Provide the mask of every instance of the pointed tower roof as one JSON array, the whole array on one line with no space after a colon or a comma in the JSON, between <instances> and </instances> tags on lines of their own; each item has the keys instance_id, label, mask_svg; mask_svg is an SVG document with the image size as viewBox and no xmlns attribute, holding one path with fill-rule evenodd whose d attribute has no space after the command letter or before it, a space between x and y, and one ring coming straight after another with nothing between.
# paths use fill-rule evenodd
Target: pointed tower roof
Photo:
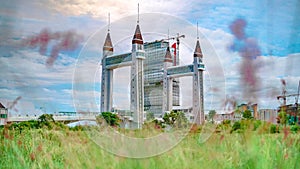
<instances>
[{"instance_id":1,"label":"pointed tower roof","mask_svg":"<svg viewBox=\"0 0 300 169\"><path fill-rule=\"evenodd\" d=\"M201 49L199 40L197 40L195 49L194 53L194 57L201 57L202 59L203 55Z\"/></svg>"},{"instance_id":2,"label":"pointed tower roof","mask_svg":"<svg viewBox=\"0 0 300 169\"><path fill-rule=\"evenodd\" d=\"M164 60L164 62L168 62L173 63L172 56L171 55L169 46L168 45L166 52Z\"/></svg>"},{"instance_id":3,"label":"pointed tower roof","mask_svg":"<svg viewBox=\"0 0 300 169\"><path fill-rule=\"evenodd\" d=\"M132 44L143 44L143 40L139 25L140 24L137 24L134 36L133 37Z\"/></svg>"},{"instance_id":4,"label":"pointed tower roof","mask_svg":"<svg viewBox=\"0 0 300 169\"><path fill-rule=\"evenodd\" d=\"M0 108L5 109L5 106L2 105L2 103L0 103Z\"/></svg>"},{"instance_id":5,"label":"pointed tower roof","mask_svg":"<svg viewBox=\"0 0 300 169\"><path fill-rule=\"evenodd\" d=\"M113 47L110 35L110 33L108 32L106 37L105 42L103 46L103 50L109 51L113 51Z\"/></svg>"}]
</instances>

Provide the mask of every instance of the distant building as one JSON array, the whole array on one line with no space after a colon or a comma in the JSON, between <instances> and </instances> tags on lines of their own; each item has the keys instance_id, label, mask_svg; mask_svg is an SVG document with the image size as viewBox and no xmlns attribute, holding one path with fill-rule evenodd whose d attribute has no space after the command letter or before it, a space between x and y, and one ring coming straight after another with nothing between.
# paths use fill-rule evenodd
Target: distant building
<instances>
[{"instance_id":1,"label":"distant building","mask_svg":"<svg viewBox=\"0 0 300 169\"><path fill-rule=\"evenodd\" d=\"M241 104L237 106L237 109L231 112L229 112L217 113L213 118L216 123L220 123L224 121L224 120L237 121L241 120L244 112L247 110L249 110L251 113L252 117L255 117L253 118L258 119L259 117L258 109L258 105L256 104Z\"/></svg>"},{"instance_id":2,"label":"distant building","mask_svg":"<svg viewBox=\"0 0 300 169\"><path fill-rule=\"evenodd\" d=\"M213 120L217 123L220 123L224 121L224 120L237 121L241 120L242 118L242 114L234 111L230 113L224 113L216 114L213 119L215 119Z\"/></svg>"},{"instance_id":3,"label":"distant building","mask_svg":"<svg viewBox=\"0 0 300 169\"><path fill-rule=\"evenodd\" d=\"M286 112L286 113L288 117L288 118L292 118L288 120L290 120L294 121L296 124L297 122L299 126L300 124L300 105L296 103L294 104L289 104L284 106L280 106L277 110L277 113L280 113L281 111Z\"/></svg>"},{"instance_id":4,"label":"distant building","mask_svg":"<svg viewBox=\"0 0 300 169\"><path fill-rule=\"evenodd\" d=\"M252 117L254 117L254 119L259 119L258 110L258 105L256 104L239 104L241 105L237 106L238 111L242 113L247 110L250 110L251 112Z\"/></svg>"},{"instance_id":5,"label":"distant building","mask_svg":"<svg viewBox=\"0 0 300 169\"><path fill-rule=\"evenodd\" d=\"M162 94L163 88L163 72L161 71L164 67L164 63L167 47L169 46L169 42L161 41L156 41L152 42L148 42L144 43L144 49L146 53L146 57L144 63L144 105L145 111L153 112L156 118L162 115L163 103L164 98ZM172 96L172 106L179 106L180 102L179 95L180 91L178 78L173 78ZM172 62L169 66L175 66L179 64L179 58L174 63L175 57L172 52L171 55Z\"/></svg>"},{"instance_id":6,"label":"distant building","mask_svg":"<svg viewBox=\"0 0 300 169\"><path fill-rule=\"evenodd\" d=\"M0 103L0 127L2 125L6 125L7 124L8 110L7 108Z\"/></svg>"},{"instance_id":7,"label":"distant building","mask_svg":"<svg viewBox=\"0 0 300 169\"><path fill-rule=\"evenodd\" d=\"M300 105L296 104L287 104L289 105L281 106L279 107L277 111L279 112L282 111L286 112L288 115L295 116L300 116Z\"/></svg>"},{"instance_id":8,"label":"distant building","mask_svg":"<svg viewBox=\"0 0 300 169\"><path fill-rule=\"evenodd\" d=\"M230 113L226 113L216 114L215 115L213 118L215 123L221 123L225 120L231 120L231 122L234 118L234 112Z\"/></svg>"},{"instance_id":9,"label":"distant building","mask_svg":"<svg viewBox=\"0 0 300 169\"><path fill-rule=\"evenodd\" d=\"M238 121L242 119L242 114L237 112L233 112L233 121Z\"/></svg>"},{"instance_id":10,"label":"distant building","mask_svg":"<svg viewBox=\"0 0 300 169\"><path fill-rule=\"evenodd\" d=\"M270 122L276 124L277 122L276 118L278 115L278 113L276 109L260 109L259 112L259 117L258 119L263 121Z\"/></svg>"}]
</instances>

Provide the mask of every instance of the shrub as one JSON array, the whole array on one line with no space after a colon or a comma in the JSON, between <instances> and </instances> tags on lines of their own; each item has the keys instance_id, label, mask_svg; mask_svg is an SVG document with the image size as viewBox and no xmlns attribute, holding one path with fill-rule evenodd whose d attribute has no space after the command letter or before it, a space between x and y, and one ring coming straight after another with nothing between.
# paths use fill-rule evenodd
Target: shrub
<instances>
[{"instance_id":1,"label":"shrub","mask_svg":"<svg viewBox=\"0 0 300 169\"><path fill-rule=\"evenodd\" d=\"M103 117L108 125L113 126L120 126L120 119L118 115L116 114L114 114L110 112L102 112L100 116L101 117Z\"/></svg>"},{"instance_id":2,"label":"shrub","mask_svg":"<svg viewBox=\"0 0 300 169\"><path fill-rule=\"evenodd\" d=\"M153 123L154 123L156 128L165 128L166 126L162 121L155 119L154 118Z\"/></svg>"},{"instance_id":3,"label":"shrub","mask_svg":"<svg viewBox=\"0 0 300 169\"><path fill-rule=\"evenodd\" d=\"M231 120L230 120L224 119L226 120L223 120L222 124L225 125L230 125L231 124Z\"/></svg>"},{"instance_id":4,"label":"shrub","mask_svg":"<svg viewBox=\"0 0 300 169\"><path fill-rule=\"evenodd\" d=\"M295 125L291 126L290 130L294 133L297 133L300 129L300 127L298 125Z\"/></svg>"},{"instance_id":5,"label":"shrub","mask_svg":"<svg viewBox=\"0 0 300 169\"><path fill-rule=\"evenodd\" d=\"M271 134L275 133L279 133L277 126L278 125L272 124L270 126L270 133L273 133Z\"/></svg>"},{"instance_id":6,"label":"shrub","mask_svg":"<svg viewBox=\"0 0 300 169\"><path fill-rule=\"evenodd\" d=\"M243 118L248 119L252 119L253 118L250 110L245 110L243 113Z\"/></svg>"},{"instance_id":7,"label":"shrub","mask_svg":"<svg viewBox=\"0 0 300 169\"><path fill-rule=\"evenodd\" d=\"M255 131L256 130L261 126L262 122L259 120L255 120L254 123L253 130Z\"/></svg>"},{"instance_id":8,"label":"shrub","mask_svg":"<svg viewBox=\"0 0 300 169\"><path fill-rule=\"evenodd\" d=\"M240 121L237 121L233 124L231 132L236 131L242 129L242 126Z\"/></svg>"},{"instance_id":9,"label":"shrub","mask_svg":"<svg viewBox=\"0 0 300 169\"><path fill-rule=\"evenodd\" d=\"M173 127L177 127L179 128L186 127L188 126L188 122L187 118L186 118L184 113L179 111L178 112L176 111L172 111L169 113L165 113L163 117L163 122L165 125L169 125Z\"/></svg>"}]
</instances>

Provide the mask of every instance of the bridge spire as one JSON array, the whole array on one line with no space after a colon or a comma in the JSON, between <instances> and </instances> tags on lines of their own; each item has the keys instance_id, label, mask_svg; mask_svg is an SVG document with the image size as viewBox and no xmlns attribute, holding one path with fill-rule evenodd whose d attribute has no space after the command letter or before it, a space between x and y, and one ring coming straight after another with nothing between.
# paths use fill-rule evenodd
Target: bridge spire
<instances>
[{"instance_id":1,"label":"bridge spire","mask_svg":"<svg viewBox=\"0 0 300 169\"><path fill-rule=\"evenodd\" d=\"M201 49L199 40L197 40L195 49L194 53L194 57L198 57L202 58L203 57L202 50Z\"/></svg>"},{"instance_id":2,"label":"bridge spire","mask_svg":"<svg viewBox=\"0 0 300 169\"><path fill-rule=\"evenodd\" d=\"M139 21L139 3L138 5L138 15L137 24L134 36L133 37L132 44L138 44L142 45L143 44L143 40L142 35L140 30Z\"/></svg>"},{"instance_id":3,"label":"bridge spire","mask_svg":"<svg viewBox=\"0 0 300 169\"><path fill-rule=\"evenodd\" d=\"M110 32L110 13L108 13L108 32Z\"/></svg>"},{"instance_id":4,"label":"bridge spire","mask_svg":"<svg viewBox=\"0 0 300 169\"><path fill-rule=\"evenodd\" d=\"M108 30L105 41L103 47L103 51L109 51L113 52L113 46L110 35L110 13L108 13Z\"/></svg>"},{"instance_id":5,"label":"bridge spire","mask_svg":"<svg viewBox=\"0 0 300 169\"><path fill-rule=\"evenodd\" d=\"M203 56L202 51L200 45L199 39L198 28L198 21L197 24L197 40L195 49L194 53L194 57L198 57L202 58Z\"/></svg>"},{"instance_id":6,"label":"bridge spire","mask_svg":"<svg viewBox=\"0 0 300 169\"><path fill-rule=\"evenodd\" d=\"M168 45L166 52L164 62L168 62L173 63L172 57L170 52L170 48Z\"/></svg>"},{"instance_id":7,"label":"bridge spire","mask_svg":"<svg viewBox=\"0 0 300 169\"><path fill-rule=\"evenodd\" d=\"M137 20L137 24L139 24L139 2L138 4L138 11Z\"/></svg>"},{"instance_id":8,"label":"bridge spire","mask_svg":"<svg viewBox=\"0 0 300 169\"><path fill-rule=\"evenodd\" d=\"M197 40L199 40L198 29L198 20L197 23Z\"/></svg>"}]
</instances>

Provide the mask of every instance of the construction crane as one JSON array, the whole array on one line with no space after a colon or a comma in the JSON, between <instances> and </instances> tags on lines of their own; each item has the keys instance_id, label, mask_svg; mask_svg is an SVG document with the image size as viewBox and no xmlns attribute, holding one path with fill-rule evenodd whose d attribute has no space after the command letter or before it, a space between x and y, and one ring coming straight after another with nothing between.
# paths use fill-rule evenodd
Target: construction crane
<instances>
[{"instance_id":1,"label":"construction crane","mask_svg":"<svg viewBox=\"0 0 300 169\"><path fill-rule=\"evenodd\" d=\"M180 40L178 39L183 38L185 38L185 35L180 35L178 32L177 35L173 37L169 37L165 39L161 39L160 41L162 41L175 40L176 38L176 45L177 43L176 49L174 53L174 60L173 65L176 66L177 64L177 58L179 58L179 48Z\"/></svg>"},{"instance_id":2,"label":"construction crane","mask_svg":"<svg viewBox=\"0 0 300 169\"><path fill-rule=\"evenodd\" d=\"M283 102L280 107L280 110L285 112L289 114L292 119L293 117L293 120L291 120L291 124L295 123L295 118L298 118L299 120L298 122L300 126L300 117L296 117L298 116L298 110L299 108L298 103L300 92L300 81L299 79L298 90L296 94L290 94L286 95L286 93L287 93L285 88L286 86L284 79L282 82L283 86L282 91L282 95L277 97L278 100L283 99ZM292 104L286 105L286 101L287 97L294 97L295 95L295 104Z\"/></svg>"},{"instance_id":3,"label":"construction crane","mask_svg":"<svg viewBox=\"0 0 300 169\"><path fill-rule=\"evenodd\" d=\"M300 92L300 79L299 81L298 88L298 92L296 98L294 108L294 112L297 114L295 115L299 115L299 107L298 103ZM300 117L298 117L298 125L300 125Z\"/></svg>"},{"instance_id":4,"label":"construction crane","mask_svg":"<svg viewBox=\"0 0 300 169\"><path fill-rule=\"evenodd\" d=\"M297 104L298 100L300 94L298 93L299 94L295 94L283 95L277 96L277 98L278 100L283 99L283 104L281 105L286 105L286 99L287 97L291 97L296 96L296 98L295 99Z\"/></svg>"},{"instance_id":5,"label":"construction crane","mask_svg":"<svg viewBox=\"0 0 300 169\"><path fill-rule=\"evenodd\" d=\"M299 79L298 89L298 93L296 94L292 94L286 95L287 92L285 88L285 85L284 85L282 93L282 95L278 96L277 97L278 100L283 99L283 103L282 106L285 106L286 104L286 99L287 97L291 97L296 96L295 100L295 104L298 104L299 97L300 93L299 94L300 90L300 81Z\"/></svg>"},{"instance_id":6,"label":"construction crane","mask_svg":"<svg viewBox=\"0 0 300 169\"><path fill-rule=\"evenodd\" d=\"M289 124L295 124L297 121L298 118L298 123L300 126L300 117L298 111L299 113L299 108L298 103L300 92L300 81L299 79L298 90L296 94L290 94L286 95L287 91L286 90L286 84L284 80L282 80L282 84L283 86L282 91L282 95L278 96L277 97L278 100L283 99L283 102L279 108L281 108L278 110L286 112L289 116L289 120L288 118ZM295 99L295 104L292 104L286 105L286 98L289 97L294 97L292 96L296 96ZM278 116L277 123L280 123L279 117Z\"/></svg>"},{"instance_id":7,"label":"construction crane","mask_svg":"<svg viewBox=\"0 0 300 169\"><path fill-rule=\"evenodd\" d=\"M298 103L300 92L300 79L299 81L298 88L298 92L295 100L295 104L299 104Z\"/></svg>"}]
</instances>

